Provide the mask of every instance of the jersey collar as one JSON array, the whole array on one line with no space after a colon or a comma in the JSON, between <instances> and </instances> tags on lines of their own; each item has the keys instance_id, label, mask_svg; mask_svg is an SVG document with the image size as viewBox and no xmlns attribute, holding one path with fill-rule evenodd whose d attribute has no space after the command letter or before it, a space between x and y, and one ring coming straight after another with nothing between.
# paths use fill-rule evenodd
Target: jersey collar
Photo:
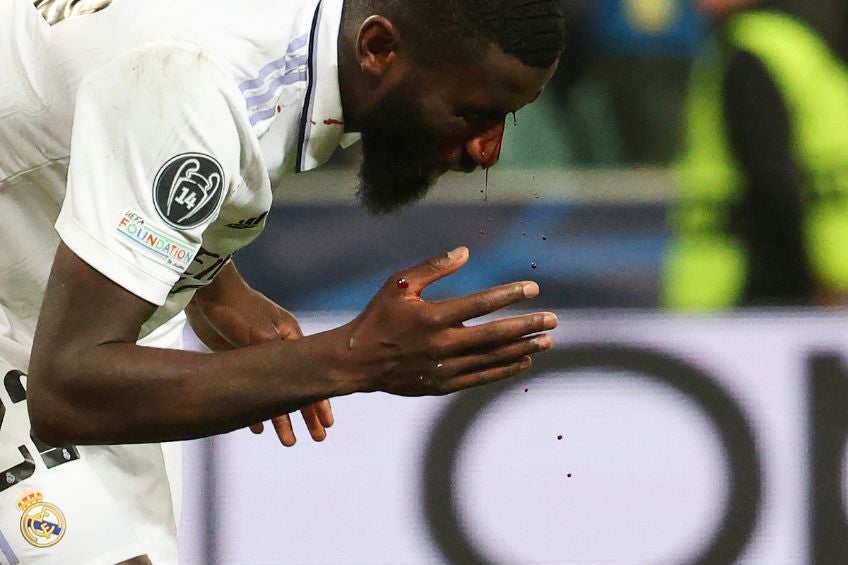
<instances>
[{"instance_id":1,"label":"jersey collar","mask_svg":"<svg viewBox=\"0 0 848 565\"><path fill-rule=\"evenodd\" d=\"M310 44L308 58L308 86L301 121L296 172L309 171L325 163L340 145L347 146L358 140L359 134L345 135L339 80L338 45L344 0L321 0L317 5L310 34Z\"/></svg>"}]
</instances>

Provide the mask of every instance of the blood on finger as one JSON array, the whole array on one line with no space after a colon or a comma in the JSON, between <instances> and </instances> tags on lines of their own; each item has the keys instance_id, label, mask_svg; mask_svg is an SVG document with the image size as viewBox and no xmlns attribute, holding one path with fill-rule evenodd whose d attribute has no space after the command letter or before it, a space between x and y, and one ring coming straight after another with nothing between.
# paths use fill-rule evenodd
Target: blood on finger
<instances>
[{"instance_id":1,"label":"blood on finger","mask_svg":"<svg viewBox=\"0 0 848 565\"><path fill-rule=\"evenodd\" d=\"M409 283L405 278L401 278L397 281L396 285L398 289L404 290L409 288Z\"/></svg>"}]
</instances>

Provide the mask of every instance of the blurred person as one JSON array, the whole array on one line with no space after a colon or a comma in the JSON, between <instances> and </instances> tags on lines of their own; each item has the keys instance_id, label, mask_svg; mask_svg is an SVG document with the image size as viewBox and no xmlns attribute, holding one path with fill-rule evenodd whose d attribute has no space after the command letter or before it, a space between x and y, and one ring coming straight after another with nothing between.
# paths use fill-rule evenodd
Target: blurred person
<instances>
[{"instance_id":1,"label":"blurred person","mask_svg":"<svg viewBox=\"0 0 848 565\"><path fill-rule=\"evenodd\" d=\"M308 171L323 165L339 145L362 139L364 157L357 193L373 213L386 213L422 198L441 174L492 166L499 160L505 117L533 101L554 72L563 46L560 0L491 1L343 0L126 0L86 3L93 13L65 19L75 8L42 3L57 24L50 28L29 0L4 0L0 6L0 229L6 248L0 262L0 472L0 551L6 561L28 563L176 563L177 487L168 442L228 432L271 419L284 445L295 442L287 414L301 408L313 438L320 441L333 421L327 398L374 390L408 396L441 395L514 376L531 366L531 355L549 349L556 316L542 312L466 327L462 323L538 295L536 282L516 282L455 299L429 303L420 296L430 284L461 269L470 257L463 247L393 275L361 314L343 327L305 338L293 315L249 287L234 267L231 256L261 233L272 205L270 175ZM179 351L186 312L196 333L217 353Z\"/></svg>"},{"instance_id":2,"label":"blurred person","mask_svg":"<svg viewBox=\"0 0 848 565\"><path fill-rule=\"evenodd\" d=\"M845 62L848 34L848 3L843 0L819 0L815 2L758 2L754 0L700 0L699 5L715 22L714 39L695 67L690 91L688 148L681 169L682 194L673 215L674 241L665 259L665 303L673 308L706 309L758 306L844 305L848 279L848 181L848 77Z\"/></svg>"},{"instance_id":3,"label":"blurred person","mask_svg":"<svg viewBox=\"0 0 848 565\"><path fill-rule=\"evenodd\" d=\"M594 93L584 93L581 101L584 105L594 99L603 102L604 107L597 107L593 120L595 127L607 129L605 145L594 161L593 165L649 164L666 166L673 162L682 137L681 119L686 99L686 78L689 74L692 60L703 42L704 19L690 2L679 0L595 0L586 11L583 25L590 58L586 65L586 85L594 85Z\"/></svg>"}]
</instances>

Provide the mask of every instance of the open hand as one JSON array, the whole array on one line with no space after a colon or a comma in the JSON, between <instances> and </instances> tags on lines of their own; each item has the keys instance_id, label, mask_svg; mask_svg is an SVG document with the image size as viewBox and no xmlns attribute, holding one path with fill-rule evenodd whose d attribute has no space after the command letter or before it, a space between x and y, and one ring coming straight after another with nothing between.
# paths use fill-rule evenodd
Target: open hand
<instances>
[{"instance_id":1,"label":"open hand","mask_svg":"<svg viewBox=\"0 0 848 565\"><path fill-rule=\"evenodd\" d=\"M210 286L200 291L187 309L192 326L199 338L213 351L221 351L279 340L298 339L304 335L295 316L246 284L232 265L228 265L216 278ZM334 424L333 412L329 401L325 400L301 409L301 414L314 441L323 441L327 435L326 429ZM294 446L297 440L289 413L272 418L271 422L282 444L288 447ZM264 432L264 424L260 422L249 427L256 435Z\"/></svg>"},{"instance_id":2,"label":"open hand","mask_svg":"<svg viewBox=\"0 0 848 565\"><path fill-rule=\"evenodd\" d=\"M550 349L554 343L549 335L538 333L556 328L558 321L554 314L543 312L507 318L468 327L463 322L493 313L505 307L538 296L540 287L534 282L517 282L489 289L473 295L443 301L427 302L420 297L427 286L461 269L468 262L469 250L463 247L391 276L366 309L346 327L349 334L349 365L361 383L361 390L382 391L403 396L442 395L514 376L532 366L531 355Z\"/></svg>"}]
</instances>

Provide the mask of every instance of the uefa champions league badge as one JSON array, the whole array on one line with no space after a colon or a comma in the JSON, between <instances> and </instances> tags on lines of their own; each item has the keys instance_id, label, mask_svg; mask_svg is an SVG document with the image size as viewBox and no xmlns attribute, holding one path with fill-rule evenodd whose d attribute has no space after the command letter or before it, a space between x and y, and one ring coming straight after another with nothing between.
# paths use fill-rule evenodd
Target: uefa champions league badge
<instances>
[{"instance_id":1,"label":"uefa champions league badge","mask_svg":"<svg viewBox=\"0 0 848 565\"><path fill-rule=\"evenodd\" d=\"M43 493L39 491L30 491L23 495L17 502L17 508L23 513L20 524L21 533L28 543L39 548L45 548L50 547L58 543L64 535L66 530L66 520L61 510L55 505L44 501Z\"/></svg>"},{"instance_id":2,"label":"uefa champions league badge","mask_svg":"<svg viewBox=\"0 0 848 565\"><path fill-rule=\"evenodd\" d=\"M185 153L172 158L162 166L155 178L153 196L156 209L161 218L173 228L191 229L199 226L211 217L217 209L224 195L224 171L219 162L209 155L198 153Z\"/></svg>"}]
</instances>

